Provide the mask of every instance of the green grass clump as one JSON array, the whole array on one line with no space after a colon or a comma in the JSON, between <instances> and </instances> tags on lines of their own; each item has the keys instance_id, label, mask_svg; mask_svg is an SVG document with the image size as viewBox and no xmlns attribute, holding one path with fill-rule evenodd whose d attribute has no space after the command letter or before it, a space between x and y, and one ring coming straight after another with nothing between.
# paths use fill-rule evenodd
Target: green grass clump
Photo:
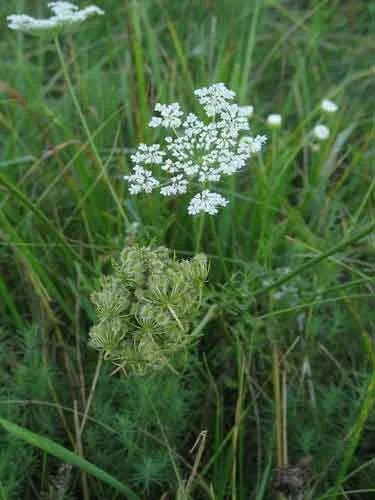
<instances>
[{"instance_id":1,"label":"green grass clump","mask_svg":"<svg viewBox=\"0 0 375 500\"><path fill-rule=\"evenodd\" d=\"M99 3L107 13L55 43L8 30L4 18L19 11L39 18L47 15L46 1L1 3L0 68L0 395L0 499L78 498L100 500L127 498L236 500L273 498L277 493L272 488L286 471L305 477L303 496L316 500L332 498L368 499L374 495L374 342L374 235L375 149L373 48L374 44L375 2L371 0L319 1L272 0L196 1L107 0ZM215 217L189 217L183 199L156 195L130 196L123 177L130 173L130 157L140 142L153 143L159 138L148 125L155 103L179 102L185 111L197 111L192 90L221 81L237 93L239 105L254 105L251 133L268 135L267 147L240 172L221 185L220 193L231 202ZM182 317L199 341L186 352L185 363L133 376L114 370L89 344L91 330L104 310L98 285L101 275L111 291L111 313L128 322L129 307L137 307L134 288L120 296L111 262L119 262L123 248L172 248L177 262L193 262L197 249L207 255L210 269L206 291L200 297L188 280L179 280ZM317 142L311 133L317 122L330 127L328 140ZM338 112L325 115L319 105L327 97L338 104ZM270 113L282 114L282 127L271 129L265 120ZM201 298L201 310L190 317L187 306ZM92 293L100 305L98 312L90 300ZM130 321L138 328L139 309ZM149 298L142 285L144 301Z\"/></svg>"}]
</instances>

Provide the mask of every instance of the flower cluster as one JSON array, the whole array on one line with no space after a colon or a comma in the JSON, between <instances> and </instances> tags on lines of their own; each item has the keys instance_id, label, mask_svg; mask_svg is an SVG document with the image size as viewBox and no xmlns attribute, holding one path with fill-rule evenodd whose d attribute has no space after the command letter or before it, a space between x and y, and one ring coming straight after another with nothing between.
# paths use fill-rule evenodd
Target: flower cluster
<instances>
[{"instance_id":1,"label":"flower cluster","mask_svg":"<svg viewBox=\"0 0 375 500\"><path fill-rule=\"evenodd\" d=\"M163 247L153 249L136 246L124 249L118 262L114 263L114 274L102 278L100 290L92 294L92 300L95 306L98 322L90 331L90 342L93 347L104 353L105 357L111 359L114 363L123 367L125 371L133 373L143 373L182 361L187 352L187 348L195 338L190 332L194 314L200 305L202 288L208 272L206 257L201 254L190 260L178 261L171 257L168 249Z\"/></svg>"},{"instance_id":2,"label":"flower cluster","mask_svg":"<svg viewBox=\"0 0 375 500\"><path fill-rule=\"evenodd\" d=\"M324 141L328 139L330 135L330 131L329 127L323 124L317 124L314 128L312 133L314 137L319 141ZM335 113L338 109L338 105L332 101L327 99L323 99L320 106L321 110L326 113L331 114Z\"/></svg>"},{"instance_id":3,"label":"flower cluster","mask_svg":"<svg viewBox=\"0 0 375 500\"><path fill-rule=\"evenodd\" d=\"M187 193L191 186L201 186L201 191L191 199L188 209L189 214L195 215L204 212L215 215L219 206L225 206L228 202L224 197L208 189L210 184L219 182L223 177L233 174L242 169L253 155L261 151L267 137L260 135L253 137L249 135L249 119L253 113L253 106L239 106L233 103L235 93L225 87L224 83L218 83L208 87L195 90L195 95L209 120L204 121L192 113L185 115L178 103L166 105L158 103L154 108L158 115L152 117L149 126L155 128L161 127L172 130L172 134L165 137L163 147L159 144L150 145L140 144L135 154L131 156L132 164L132 174L123 177L129 182L129 193L134 194L142 192L149 193L159 187L161 195L168 196ZM153 172L156 166L157 173Z\"/></svg>"},{"instance_id":4,"label":"flower cluster","mask_svg":"<svg viewBox=\"0 0 375 500\"><path fill-rule=\"evenodd\" d=\"M9 29L22 31L28 33L40 35L45 34L53 35L66 30L70 30L80 24L93 15L100 15L105 14L103 10L95 6L90 6L81 10L75 5L69 2L63 1L48 2L48 6L52 11L54 15L46 19L38 19L25 15L11 15L7 17Z\"/></svg>"},{"instance_id":5,"label":"flower cluster","mask_svg":"<svg viewBox=\"0 0 375 500\"><path fill-rule=\"evenodd\" d=\"M324 141L328 139L331 132L328 126L321 123L319 123L311 130L311 136L319 141ZM335 113L338 109L338 105L334 102L328 99L323 99L320 104L320 108L324 113L331 114ZM277 128L281 127L283 120L282 116L278 114L269 114L266 120L267 125L273 128ZM313 148L319 149L319 147L316 143L311 145L315 147Z\"/></svg>"}]
</instances>

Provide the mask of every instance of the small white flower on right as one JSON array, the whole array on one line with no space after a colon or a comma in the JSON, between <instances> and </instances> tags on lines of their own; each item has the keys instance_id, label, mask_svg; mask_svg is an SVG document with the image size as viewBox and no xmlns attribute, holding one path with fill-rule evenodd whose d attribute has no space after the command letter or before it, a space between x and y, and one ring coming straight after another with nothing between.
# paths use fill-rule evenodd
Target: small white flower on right
<instances>
[{"instance_id":1,"label":"small white flower on right","mask_svg":"<svg viewBox=\"0 0 375 500\"><path fill-rule=\"evenodd\" d=\"M280 127L282 123L282 116L278 114L270 114L267 118L267 124L271 126L272 127Z\"/></svg>"},{"instance_id":2,"label":"small white flower on right","mask_svg":"<svg viewBox=\"0 0 375 500\"><path fill-rule=\"evenodd\" d=\"M334 113L338 110L338 106L332 101L327 99L324 99L321 103L321 109L326 112L330 113Z\"/></svg>"},{"instance_id":3,"label":"small white flower on right","mask_svg":"<svg viewBox=\"0 0 375 500\"><path fill-rule=\"evenodd\" d=\"M313 130L313 132L314 136L319 140L323 141L328 139L330 134L330 129L326 126L321 124L317 124Z\"/></svg>"}]
</instances>

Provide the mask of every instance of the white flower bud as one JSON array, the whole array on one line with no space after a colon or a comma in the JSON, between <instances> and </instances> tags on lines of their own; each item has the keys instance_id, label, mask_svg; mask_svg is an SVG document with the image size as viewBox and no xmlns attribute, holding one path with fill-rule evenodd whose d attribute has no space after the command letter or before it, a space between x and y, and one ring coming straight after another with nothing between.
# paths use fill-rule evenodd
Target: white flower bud
<instances>
[{"instance_id":1,"label":"white flower bud","mask_svg":"<svg viewBox=\"0 0 375 500\"><path fill-rule=\"evenodd\" d=\"M313 130L313 132L314 136L319 140L324 141L322 140L327 140L330 134L330 129L326 126L321 124L317 124Z\"/></svg>"},{"instance_id":2,"label":"white flower bud","mask_svg":"<svg viewBox=\"0 0 375 500\"><path fill-rule=\"evenodd\" d=\"M332 101L327 99L324 99L321 104L321 109L326 112L330 113L334 113L338 110L338 106Z\"/></svg>"},{"instance_id":3,"label":"white flower bud","mask_svg":"<svg viewBox=\"0 0 375 500\"><path fill-rule=\"evenodd\" d=\"M282 116L278 114L270 114L267 119L267 124L273 127L277 128L281 126L282 122Z\"/></svg>"}]
</instances>

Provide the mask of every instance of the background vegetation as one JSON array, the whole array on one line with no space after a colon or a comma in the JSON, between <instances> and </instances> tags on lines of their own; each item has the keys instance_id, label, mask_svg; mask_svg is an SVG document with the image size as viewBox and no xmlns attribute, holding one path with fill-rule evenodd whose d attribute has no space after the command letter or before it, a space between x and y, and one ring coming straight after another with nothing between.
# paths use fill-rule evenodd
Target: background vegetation
<instances>
[{"instance_id":1,"label":"background vegetation","mask_svg":"<svg viewBox=\"0 0 375 500\"><path fill-rule=\"evenodd\" d=\"M304 493L306 498L373 498L375 419L372 409L374 393L374 261L375 113L374 43L375 2L368 0L218 0L124 0L97 1L107 14L87 24L81 32L61 40L73 83L101 159L96 158L69 93L52 43L7 30L5 16L20 11L36 16L47 14L46 1L1 2L0 69L0 296L0 414L4 428L0 430L0 499L116 499L130 497L129 488L140 498L273 499L271 480L276 466L296 465L301 458L311 456L310 486ZM216 303L216 314L204 327L203 336L184 373L165 371L140 377L111 374L113 367L103 362L89 413L85 415L93 379L98 370L97 353L88 346L88 331L95 318L89 297L111 261L127 243L166 245L182 256L194 255L198 245L196 223L186 212L186 201L147 196L129 197L122 176L128 171L129 152L140 142L156 139L147 125L154 103L179 101L188 109L194 109L193 89L220 80L237 92L240 104L254 104L253 130L270 136L263 156L249 163L249 168L222 187L231 202L217 217L206 217L200 248L209 255L211 268L202 316ZM324 119L332 134L317 152L310 147L308 133L321 118L320 101L327 96L339 104L339 112ZM286 267L298 271L292 280L264 291L264 280L281 280ZM271 133L264 121L269 112L283 115L283 128ZM68 451L98 467L94 470L81 460L75 463Z\"/></svg>"}]
</instances>

